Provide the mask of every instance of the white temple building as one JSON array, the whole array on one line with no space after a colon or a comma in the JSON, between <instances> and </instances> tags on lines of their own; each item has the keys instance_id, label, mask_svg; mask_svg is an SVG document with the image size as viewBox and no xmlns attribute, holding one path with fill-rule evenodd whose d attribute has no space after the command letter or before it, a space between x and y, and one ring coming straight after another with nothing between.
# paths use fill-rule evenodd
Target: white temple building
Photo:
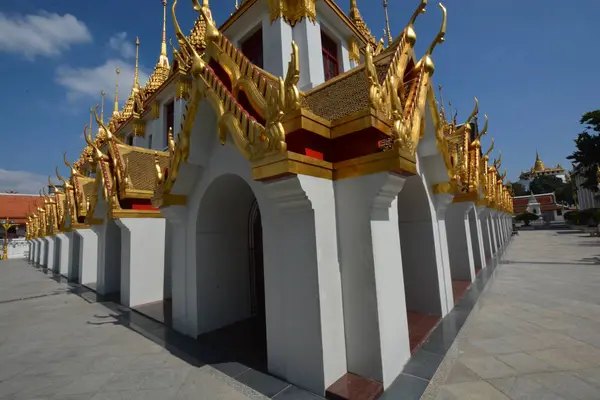
<instances>
[{"instance_id":1,"label":"white temple building","mask_svg":"<svg viewBox=\"0 0 600 400\"><path fill-rule=\"evenodd\" d=\"M480 272L502 254L511 234L512 198L499 171L501 159L488 163L491 150L480 150L488 122L480 129L474 121L479 112L477 100L472 114L462 124L448 120L433 91L434 49L443 42L446 29L446 8L420 17L428 2L423 0L397 36L378 42L367 28L353 0L347 16L333 0L272 1L247 0L218 28L207 1L196 2L198 17L189 36L179 28L177 2L171 5L178 45L170 62L167 55L164 11L162 48L154 72L143 87L135 74L133 89L122 109L117 98L109 122L105 121L103 106L85 130L87 145L77 162L65 161L69 174L55 173L63 186L28 221L30 260L115 299L124 305L147 313L156 303L165 309L174 330L199 340L216 332L242 338L255 353L253 366L317 394L333 398L339 386L351 378L372 382L383 392L395 381L412 355ZM414 52L416 18L439 18L440 32L426 32L418 39L432 42L424 54Z\"/></svg>"}]
</instances>

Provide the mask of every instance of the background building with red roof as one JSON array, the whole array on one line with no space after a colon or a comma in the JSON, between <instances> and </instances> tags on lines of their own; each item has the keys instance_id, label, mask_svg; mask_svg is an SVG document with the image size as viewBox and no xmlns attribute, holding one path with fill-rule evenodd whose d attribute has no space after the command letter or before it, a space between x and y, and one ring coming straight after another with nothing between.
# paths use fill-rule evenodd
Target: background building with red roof
<instances>
[{"instance_id":1,"label":"background building with red roof","mask_svg":"<svg viewBox=\"0 0 600 400\"><path fill-rule=\"evenodd\" d=\"M0 220L12 220L19 225L16 227L9 229L9 238L24 237L25 235L25 223L28 215L34 212L37 207L43 207L43 199L38 195L32 195L13 193L0 193ZM4 238L5 231L1 227L0 238Z\"/></svg>"},{"instance_id":2,"label":"background building with red roof","mask_svg":"<svg viewBox=\"0 0 600 400\"><path fill-rule=\"evenodd\" d=\"M542 194L533 194L522 196L515 196L513 199L513 206L515 215L528 211L539 215L541 220L548 222L557 221L564 221L563 216L563 205L557 204L556 200L555 193L546 193Z\"/></svg>"}]
</instances>

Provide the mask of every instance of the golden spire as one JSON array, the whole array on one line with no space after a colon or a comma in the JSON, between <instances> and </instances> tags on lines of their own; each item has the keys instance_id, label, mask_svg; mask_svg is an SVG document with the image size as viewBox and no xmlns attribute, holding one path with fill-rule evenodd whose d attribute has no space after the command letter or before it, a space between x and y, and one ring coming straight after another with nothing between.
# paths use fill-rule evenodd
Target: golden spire
<instances>
[{"instance_id":1,"label":"golden spire","mask_svg":"<svg viewBox=\"0 0 600 400\"><path fill-rule=\"evenodd\" d=\"M539 155L538 151L536 149L536 158L534 166L534 171L543 171L546 169L544 164Z\"/></svg>"},{"instance_id":2,"label":"golden spire","mask_svg":"<svg viewBox=\"0 0 600 400\"><path fill-rule=\"evenodd\" d=\"M387 44L389 47L393 39L392 38L391 29L390 29L388 13L388 2L387 0L383 0L383 4L385 15L386 32L387 38Z\"/></svg>"},{"instance_id":3,"label":"golden spire","mask_svg":"<svg viewBox=\"0 0 600 400\"><path fill-rule=\"evenodd\" d=\"M90 108L89 113L90 114L89 119L89 131L88 129L90 136L92 132L92 118L93 108ZM84 133L85 135L85 132Z\"/></svg>"},{"instance_id":4,"label":"golden spire","mask_svg":"<svg viewBox=\"0 0 600 400\"><path fill-rule=\"evenodd\" d=\"M103 90L101 90L101 119L104 123L104 104L106 92Z\"/></svg>"},{"instance_id":5,"label":"golden spire","mask_svg":"<svg viewBox=\"0 0 600 400\"><path fill-rule=\"evenodd\" d=\"M98 123L98 128L96 136L97 140L103 142L106 138L106 132L102 125ZM101 122L104 123L104 102L105 94L106 94L104 90L101 90ZM90 120L90 133L92 128L91 125L91 119ZM91 114L90 117L91 118Z\"/></svg>"},{"instance_id":6,"label":"golden spire","mask_svg":"<svg viewBox=\"0 0 600 400\"><path fill-rule=\"evenodd\" d=\"M113 117L118 117L119 115L119 103L118 98L119 78L120 70L117 66L116 71L116 85L114 101Z\"/></svg>"},{"instance_id":7,"label":"golden spire","mask_svg":"<svg viewBox=\"0 0 600 400\"><path fill-rule=\"evenodd\" d=\"M163 14L162 37L161 50L159 59L154 69L145 86L145 92L146 96L149 96L157 90L168 78L170 70L169 61L167 56L166 43L166 12L167 0L162 0L163 8Z\"/></svg>"},{"instance_id":8,"label":"golden spire","mask_svg":"<svg viewBox=\"0 0 600 400\"><path fill-rule=\"evenodd\" d=\"M140 88L139 87L139 48L140 42L139 37L136 37L135 46L136 44L136 56L135 60L134 81L134 89Z\"/></svg>"},{"instance_id":9,"label":"golden spire","mask_svg":"<svg viewBox=\"0 0 600 400\"><path fill-rule=\"evenodd\" d=\"M349 16L352 21L363 35L363 36L367 38L369 42L373 47L377 47L377 42L375 38L367 26L360 13L357 6L357 0L350 0Z\"/></svg>"},{"instance_id":10,"label":"golden spire","mask_svg":"<svg viewBox=\"0 0 600 400\"><path fill-rule=\"evenodd\" d=\"M167 0L162 0L163 8L163 23L162 34L161 51L160 56L162 60L163 56L166 60L167 66L168 64L168 59L166 59L167 55L166 33L166 27L167 5Z\"/></svg>"}]
</instances>

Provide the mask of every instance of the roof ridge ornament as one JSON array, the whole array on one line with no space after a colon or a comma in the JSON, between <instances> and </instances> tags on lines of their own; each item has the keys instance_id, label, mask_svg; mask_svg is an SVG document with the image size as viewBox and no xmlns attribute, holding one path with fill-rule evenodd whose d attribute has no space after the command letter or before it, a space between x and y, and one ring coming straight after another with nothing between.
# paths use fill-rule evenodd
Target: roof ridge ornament
<instances>
[{"instance_id":1,"label":"roof ridge ornament","mask_svg":"<svg viewBox=\"0 0 600 400\"><path fill-rule=\"evenodd\" d=\"M442 3L438 3L438 7L442 10L442 23L440 29L438 33L428 48L425 53L426 56L431 56L435 48L438 44L442 44L445 40L446 31L447 25L447 11Z\"/></svg>"},{"instance_id":2,"label":"roof ridge ornament","mask_svg":"<svg viewBox=\"0 0 600 400\"><path fill-rule=\"evenodd\" d=\"M494 138L492 138L490 147L486 153L485 152L482 158L489 158L490 153L493 151L495 145L495 141Z\"/></svg>"},{"instance_id":3,"label":"roof ridge ornament","mask_svg":"<svg viewBox=\"0 0 600 400\"><path fill-rule=\"evenodd\" d=\"M480 140L480 138L487 134L488 128L488 124L489 122L487 114L484 114L485 121L484 126L482 130L478 132L478 134L475 139L474 142L478 140Z\"/></svg>"},{"instance_id":4,"label":"roof ridge ornament","mask_svg":"<svg viewBox=\"0 0 600 400\"><path fill-rule=\"evenodd\" d=\"M383 0L383 5L385 16L385 28L384 33L386 34L387 40L387 46L390 46L392 42L393 41L389 22L388 9L388 2L387 0Z\"/></svg>"}]
</instances>

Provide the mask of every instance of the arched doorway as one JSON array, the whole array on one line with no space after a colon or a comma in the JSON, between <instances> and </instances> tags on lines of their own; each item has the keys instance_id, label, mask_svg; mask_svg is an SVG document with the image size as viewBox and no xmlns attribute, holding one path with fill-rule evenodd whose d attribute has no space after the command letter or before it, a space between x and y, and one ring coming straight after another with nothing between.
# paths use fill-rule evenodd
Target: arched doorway
<instances>
[{"instance_id":1,"label":"arched doorway","mask_svg":"<svg viewBox=\"0 0 600 400\"><path fill-rule=\"evenodd\" d=\"M442 314L440 287L438 272L438 256L436 246L431 206L424 184L420 176L414 176L407 179L398 197L398 209L399 231L405 292L411 352L423 342L440 319Z\"/></svg>"},{"instance_id":2,"label":"arched doorway","mask_svg":"<svg viewBox=\"0 0 600 400\"><path fill-rule=\"evenodd\" d=\"M196 238L198 316L199 341L210 346L230 361L236 361L260 370L267 371L265 287L263 255L262 223L259 205L250 186L238 175L226 174L217 178L210 184L202 198L198 214Z\"/></svg>"}]
</instances>

